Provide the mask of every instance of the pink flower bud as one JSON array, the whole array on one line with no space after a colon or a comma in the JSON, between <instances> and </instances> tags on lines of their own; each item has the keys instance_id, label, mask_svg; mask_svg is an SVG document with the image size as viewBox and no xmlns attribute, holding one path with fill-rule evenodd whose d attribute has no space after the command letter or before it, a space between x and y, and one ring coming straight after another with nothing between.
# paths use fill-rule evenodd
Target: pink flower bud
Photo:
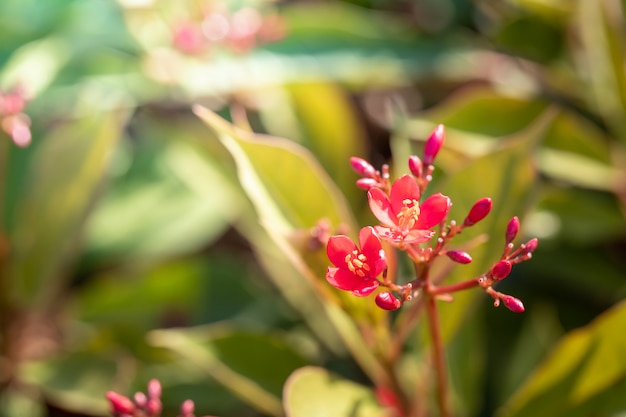
<instances>
[{"instance_id":1,"label":"pink flower bud","mask_svg":"<svg viewBox=\"0 0 626 417\"><path fill-rule=\"evenodd\" d=\"M148 397L152 399L158 399L161 397L162 389L159 380L155 379L151 379L148 384Z\"/></svg>"},{"instance_id":2,"label":"pink flower bud","mask_svg":"<svg viewBox=\"0 0 626 417\"><path fill-rule=\"evenodd\" d=\"M491 210L492 206L492 200L489 198L483 198L475 202L464 221L464 226L471 226L475 224L483 219L488 215Z\"/></svg>"},{"instance_id":3,"label":"pink flower bud","mask_svg":"<svg viewBox=\"0 0 626 417\"><path fill-rule=\"evenodd\" d=\"M422 176L423 170L423 164L421 160L418 156L413 155L409 157L408 161L408 165L411 172L415 177L419 178Z\"/></svg>"},{"instance_id":4,"label":"pink flower bud","mask_svg":"<svg viewBox=\"0 0 626 417\"><path fill-rule=\"evenodd\" d=\"M505 278L510 274L512 267L512 263L506 260L502 260L492 266L491 271L491 276L493 280L497 281L501 280Z\"/></svg>"},{"instance_id":5,"label":"pink flower bud","mask_svg":"<svg viewBox=\"0 0 626 417\"><path fill-rule=\"evenodd\" d=\"M377 306L385 310L391 311L399 309L402 305L401 301L396 298L389 292L382 292L377 295L375 299Z\"/></svg>"},{"instance_id":6,"label":"pink flower bud","mask_svg":"<svg viewBox=\"0 0 626 417\"><path fill-rule=\"evenodd\" d=\"M157 417L161 415L162 408L162 404L160 400L161 399L149 399L146 408L149 417Z\"/></svg>"},{"instance_id":7,"label":"pink flower bud","mask_svg":"<svg viewBox=\"0 0 626 417\"><path fill-rule=\"evenodd\" d=\"M444 141L445 134L445 130L443 124L439 124L430 135L425 144L424 151L424 156L423 160L424 164L428 165L432 165L433 161L440 150Z\"/></svg>"},{"instance_id":8,"label":"pink flower bud","mask_svg":"<svg viewBox=\"0 0 626 417\"><path fill-rule=\"evenodd\" d=\"M181 405L180 411L180 415L183 417L192 416L195 410L195 405L193 401L188 399L184 401Z\"/></svg>"},{"instance_id":9,"label":"pink flower bud","mask_svg":"<svg viewBox=\"0 0 626 417\"><path fill-rule=\"evenodd\" d=\"M472 260L471 256L467 253L463 251L451 250L452 251L447 251L446 254L452 261L462 264L467 264L471 262L472 262Z\"/></svg>"},{"instance_id":10,"label":"pink flower bud","mask_svg":"<svg viewBox=\"0 0 626 417\"><path fill-rule=\"evenodd\" d=\"M517 235L519 231L520 225L519 220L517 216L515 216L508 223L505 236L507 244L513 241Z\"/></svg>"},{"instance_id":11,"label":"pink flower bud","mask_svg":"<svg viewBox=\"0 0 626 417\"><path fill-rule=\"evenodd\" d=\"M356 186L360 188L367 191L373 187L375 187L379 184L377 180L370 178L360 178L360 179L356 181Z\"/></svg>"},{"instance_id":12,"label":"pink flower bud","mask_svg":"<svg viewBox=\"0 0 626 417\"><path fill-rule=\"evenodd\" d=\"M529 254L533 252L537 248L538 244L538 240L537 238L533 238L526 243L525 246L523 253L525 254Z\"/></svg>"},{"instance_id":13,"label":"pink flower bud","mask_svg":"<svg viewBox=\"0 0 626 417\"><path fill-rule=\"evenodd\" d=\"M146 407L148 402L148 398L146 396L143 392L136 392L134 395L134 399L135 405L139 408L144 408Z\"/></svg>"},{"instance_id":14,"label":"pink flower bud","mask_svg":"<svg viewBox=\"0 0 626 417\"><path fill-rule=\"evenodd\" d=\"M114 415L127 414L133 414L136 408L134 403L128 398L122 395L112 391L106 392L106 396L111 406L111 411Z\"/></svg>"},{"instance_id":15,"label":"pink flower bud","mask_svg":"<svg viewBox=\"0 0 626 417\"><path fill-rule=\"evenodd\" d=\"M364 177L368 178L372 178L376 177L376 170L370 163L365 160L361 158L355 157L351 157L350 162L353 169L356 173Z\"/></svg>"},{"instance_id":16,"label":"pink flower bud","mask_svg":"<svg viewBox=\"0 0 626 417\"><path fill-rule=\"evenodd\" d=\"M507 295L502 295L501 298L504 304L507 308L513 312L517 313L521 313L525 311L525 309L523 303L518 299L514 297Z\"/></svg>"}]
</instances>

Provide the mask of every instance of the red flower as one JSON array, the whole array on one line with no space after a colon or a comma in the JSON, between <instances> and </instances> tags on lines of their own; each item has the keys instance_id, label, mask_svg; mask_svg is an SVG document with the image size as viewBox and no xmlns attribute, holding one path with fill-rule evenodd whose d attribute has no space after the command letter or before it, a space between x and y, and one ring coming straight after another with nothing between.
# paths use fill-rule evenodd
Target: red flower
<instances>
[{"instance_id":1,"label":"red flower","mask_svg":"<svg viewBox=\"0 0 626 417\"><path fill-rule=\"evenodd\" d=\"M373 227L369 226L361 229L359 236L360 250L351 239L343 235L334 236L330 237L327 247L327 254L330 260L336 266L328 268L326 278L331 285L342 290L351 291L354 295L363 297L369 295L378 287L379 283L376 278L387 266L385 255L380 241Z\"/></svg>"},{"instance_id":2,"label":"red flower","mask_svg":"<svg viewBox=\"0 0 626 417\"><path fill-rule=\"evenodd\" d=\"M439 193L429 197L420 205L420 190L416 181L412 176L404 175L393 183L389 198L380 188L373 188L369 190L368 195L369 204L373 213L384 226L376 226L376 230L383 239L396 243L419 243L427 241L433 236L434 232L429 229L441 222L448 213L451 203L449 198Z\"/></svg>"}]
</instances>

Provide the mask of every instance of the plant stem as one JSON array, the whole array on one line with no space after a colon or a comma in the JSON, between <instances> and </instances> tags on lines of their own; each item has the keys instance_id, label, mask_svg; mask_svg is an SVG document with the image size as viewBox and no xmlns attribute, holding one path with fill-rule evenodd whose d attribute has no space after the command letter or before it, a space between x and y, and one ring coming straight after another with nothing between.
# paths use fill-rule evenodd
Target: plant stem
<instances>
[{"instance_id":1,"label":"plant stem","mask_svg":"<svg viewBox=\"0 0 626 417\"><path fill-rule=\"evenodd\" d=\"M479 285L478 278L469 280L454 284L443 286L433 287L429 292L430 295L437 295L451 293L475 287Z\"/></svg>"},{"instance_id":2,"label":"plant stem","mask_svg":"<svg viewBox=\"0 0 626 417\"><path fill-rule=\"evenodd\" d=\"M447 374L445 355L442 338L436 301L433 295L429 293L425 295L425 308L432 345L432 349L433 359L435 363L435 369L437 377L437 398L441 417L451 417L448 397Z\"/></svg>"}]
</instances>

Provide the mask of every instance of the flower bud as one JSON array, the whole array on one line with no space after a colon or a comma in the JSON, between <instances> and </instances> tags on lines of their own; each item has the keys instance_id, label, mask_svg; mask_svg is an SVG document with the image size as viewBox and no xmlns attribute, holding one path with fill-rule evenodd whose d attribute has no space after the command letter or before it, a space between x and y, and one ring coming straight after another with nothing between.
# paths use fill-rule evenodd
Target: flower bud
<instances>
[{"instance_id":1,"label":"flower bud","mask_svg":"<svg viewBox=\"0 0 626 417\"><path fill-rule=\"evenodd\" d=\"M525 245L523 253L525 254L529 254L533 252L537 247L538 243L538 239L536 238L532 238L534 239L529 240Z\"/></svg>"},{"instance_id":2,"label":"flower bud","mask_svg":"<svg viewBox=\"0 0 626 417\"><path fill-rule=\"evenodd\" d=\"M514 216L509 222L507 226L505 237L506 241L507 244L513 241L517 235L519 231L520 225L519 220L517 216Z\"/></svg>"},{"instance_id":3,"label":"flower bud","mask_svg":"<svg viewBox=\"0 0 626 417\"><path fill-rule=\"evenodd\" d=\"M116 416L122 414L134 414L136 408L134 403L128 398L122 395L112 391L106 392L106 396L111 406L111 410L112 414Z\"/></svg>"},{"instance_id":4,"label":"flower bud","mask_svg":"<svg viewBox=\"0 0 626 417\"><path fill-rule=\"evenodd\" d=\"M148 384L148 394L149 398L153 399L157 399L161 397L162 389L159 380L155 379L151 379Z\"/></svg>"},{"instance_id":5,"label":"flower bud","mask_svg":"<svg viewBox=\"0 0 626 417\"><path fill-rule=\"evenodd\" d=\"M501 298L504 304L507 308L513 312L517 313L521 313L525 311L525 309L523 303L518 299L514 297L507 295L502 295Z\"/></svg>"},{"instance_id":6,"label":"flower bud","mask_svg":"<svg viewBox=\"0 0 626 417\"><path fill-rule=\"evenodd\" d=\"M148 398L146 396L143 392L136 392L134 395L134 399L135 405L139 408L144 408L146 407L148 402Z\"/></svg>"},{"instance_id":7,"label":"flower bud","mask_svg":"<svg viewBox=\"0 0 626 417\"><path fill-rule=\"evenodd\" d=\"M446 254L452 261L462 264L467 264L472 262L472 258L471 257L468 253L463 251L451 250L452 251L447 251Z\"/></svg>"},{"instance_id":8,"label":"flower bud","mask_svg":"<svg viewBox=\"0 0 626 417\"><path fill-rule=\"evenodd\" d=\"M493 280L497 281L501 280L505 278L510 274L512 267L512 263L506 260L502 260L492 266L490 273Z\"/></svg>"},{"instance_id":9,"label":"flower bud","mask_svg":"<svg viewBox=\"0 0 626 417\"><path fill-rule=\"evenodd\" d=\"M369 178L374 178L376 175L376 170L370 163L365 160L361 158L355 157L350 157L350 163L354 171L358 174L364 177Z\"/></svg>"},{"instance_id":10,"label":"flower bud","mask_svg":"<svg viewBox=\"0 0 626 417\"><path fill-rule=\"evenodd\" d=\"M430 136L427 140L425 144L424 151L424 156L423 160L424 164L428 165L432 165L433 161L440 150L444 141L445 134L445 130L443 124L439 124L433 131Z\"/></svg>"},{"instance_id":11,"label":"flower bud","mask_svg":"<svg viewBox=\"0 0 626 417\"><path fill-rule=\"evenodd\" d=\"M375 187L379 184L377 180L370 178L360 178L360 179L356 181L356 186L364 190L368 191L370 188Z\"/></svg>"},{"instance_id":12,"label":"flower bud","mask_svg":"<svg viewBox=\"0 0 626 417\"><path fill-rule=\"evenodd\" d=\"M378 307L382 308L382 309L390 311L399 309L402 305L401 301L396 298L389 292L383 292L376 295L375 301Z\"/></svg>"},{"instance_id":13,"label":"flower bud","mask_svg":"<svg viewBox=\"0 0 626 417\"><path fill-rule=\"evenodd\" d=\"M423 170L423 164L421 160L418 156L414 155L413 155L409 157L408 161L408 165L411 172L415 177L419 178L422 176Z\"/></svg>"},{"instance_id":14,"label":"flower bud","mask_svg":"<svg viewBox=\"0 0 626 417\"><path fill-rule=\"evenodd\" d=\"M467 216L464 221L464 226L471 226L475 224L483 219L488 215L491 210L492 206L492 200L489 198L482 198L474 203Z\"/></svg>"},{"instance_id":15,"label":"flower bud","mask_svg":"<svg viewBox=\"0 0 626 417\"><path fill-rule=\"evenodd\" d=\"M181 405L180 410L180 416L183 417L193 417L193 416L195 409L195 405L193 401L188 399L184 401Z\"/></svg>"}]
</instances>

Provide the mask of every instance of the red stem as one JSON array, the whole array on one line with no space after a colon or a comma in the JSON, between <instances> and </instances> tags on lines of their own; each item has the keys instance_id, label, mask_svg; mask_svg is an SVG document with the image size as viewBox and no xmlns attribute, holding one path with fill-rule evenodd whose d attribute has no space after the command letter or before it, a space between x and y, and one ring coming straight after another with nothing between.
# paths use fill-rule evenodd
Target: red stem
<instances>
[{"instance_id":1,"label":"red stem","mask_svg":"<svg viewBox=\"0 0 626 417\"><path fill-rule=\"evenodd\" d=\"M425 297L425 307L429 330L432 342L432 352L435 363L435 367L437 378L437 398L441 417L451 417L448 397L447 374L445 355L442 338L436 301L433 295L429 292Z\"/></svg>"}]
</instances>

